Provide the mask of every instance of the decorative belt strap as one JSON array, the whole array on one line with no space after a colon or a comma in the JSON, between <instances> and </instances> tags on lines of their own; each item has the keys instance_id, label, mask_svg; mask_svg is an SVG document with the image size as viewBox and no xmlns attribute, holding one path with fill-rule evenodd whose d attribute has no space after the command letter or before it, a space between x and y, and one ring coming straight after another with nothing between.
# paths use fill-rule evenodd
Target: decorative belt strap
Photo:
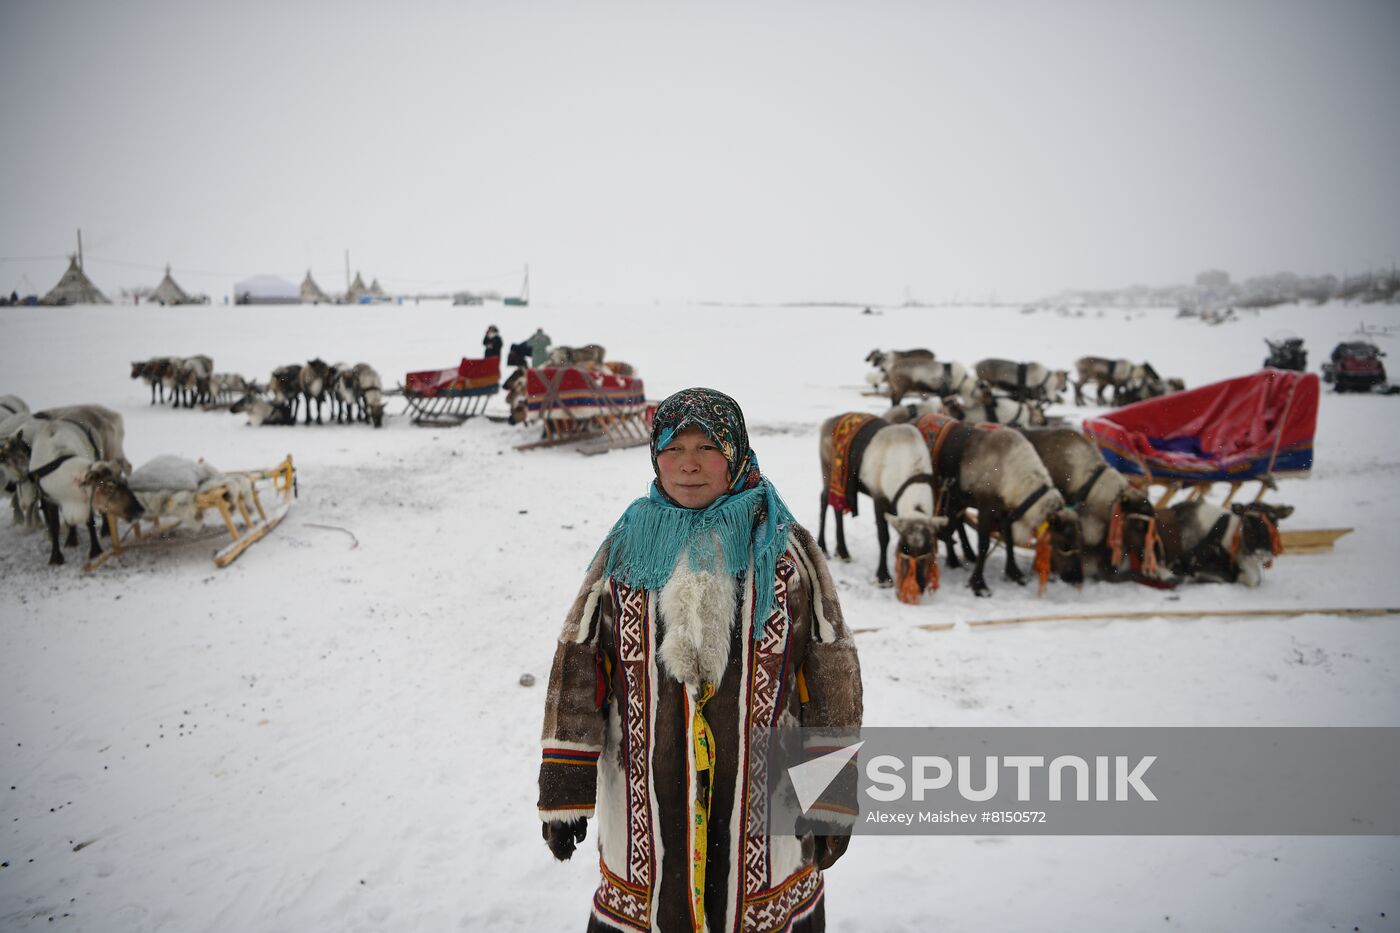
<instances>
[{"instance_id":1,"label":"decorative belt strap","mask_svg":"<svg viewBox=\"0 0 1400 933\"><path fill-rule=\"evenodd\" d=\"M1032 506L1050 490L1050 486L1043 484L1022 501L1009 517L1009 521L1012 523L1016 522L1028 512Z\"/></svg>"},{"instance_id":2,"label":"decorative belt strap","mask_svg":"<svg viewBox=\"0 0 1400 933\"><path fill-rule=\"evenodd\" d=\"M932 488L936 479L932 473L922 473L910 476L902 483L893 496L890 501L890 509L897 513L897 505L899 500L905 491L912 485L919 483L926 483Z\"/></svg>"},{"instance_id":3,"label":"decorative belt strap","mask_svg":"<svg viewBox=\"0 0 1400 933\"><path fill-rule=\"evenodd\" d=\"M36 483L56 471L61 465L70 460L75 458L75 454L64 454L35 470L31 471L27 474L30 481Z\"/></svg>"},{"instance_id":4,"label":"decorative belt strap","mask_svg":"<svg viewBox=\"0 0 1400 933\"><path fill-rule=\"evenodd\" d=\"M695 702L692 723L693 746L696 772L695 776L696 804L694 824L692 828L690 857L692 865L691 917L694 931L698 933L706 929L704 900L706 864L708 855L708 825L711 808L717 750L713 732L703 713L704 705L715 695L715 684L706 682L701 687Z\"/></svg>"},{"instance_id":5,"label":"decorative belt strap","mask_svg":"<svg viewBox=\"0 0 1400 933\"><path fill-rule=\"evenodd\" d=\"M1108 467L1106 463L1098 466L1083 485L1068 498L1067 505L1072 508L1076 508L1085 502L1093 487L1106 471Z\"/></svg>"},{"instance_id":6,"label":"decorative belt strap","mask_svg":"<svg viewBox=\"0 0 1400 933\"><path fill-rule=\"evenodd\" d=\"M1027 385L1026 381L1027 377L1028 363L1022 362L1017 364L1017 382L1018 388L1024 390Z\"/></svg>"}]
</instances>

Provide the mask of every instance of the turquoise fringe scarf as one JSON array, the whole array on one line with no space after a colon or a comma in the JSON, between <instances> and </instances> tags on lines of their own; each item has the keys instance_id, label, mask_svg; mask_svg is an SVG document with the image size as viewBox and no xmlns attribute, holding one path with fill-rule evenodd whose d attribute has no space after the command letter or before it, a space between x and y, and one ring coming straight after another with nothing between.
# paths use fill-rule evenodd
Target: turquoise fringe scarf
<instances>
[{"instance_id":1,"label":"turquoise fringe scarf","mask_svg":"<svg viewBox=\"0 0 1400 933\"><path fill-rule=\"evenodd\" d=\"M605 573L627 585L658 593L669 580L681 553L688 547L690 569L699 572L722 572L738 577L746 573L752 556L755 582L755 641L762 638L764 624L773 611L773 583L778 560L787 548L789 527L796 521L774 487L765 476L754 487L721 497L703 509L686 509L667 500L654 481L648 496L634 500L609 533L606 542L610 546ZM755 518L761 507L765 512L763 524L755 528Z\"/></svg>"}]
</instances>

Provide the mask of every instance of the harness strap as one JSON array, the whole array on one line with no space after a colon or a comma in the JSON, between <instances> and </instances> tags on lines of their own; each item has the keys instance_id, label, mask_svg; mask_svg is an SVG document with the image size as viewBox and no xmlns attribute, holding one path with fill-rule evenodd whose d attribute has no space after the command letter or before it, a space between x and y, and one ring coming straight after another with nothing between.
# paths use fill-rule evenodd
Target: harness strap
<instances>
[{"instance_id":1,"label":"harness strap","mask_svg":"<svg viewBox=\"0 0 1400 933\"><path fill-rule=\"evenodd\" d=\"M1024 516L1035 503L1047 493L1051 490L1049 485L1043 484L1025 498L1010 515L1008 521L1014 523Z\"/></svg>"},{"instance_id":2,"label":"harness strap","mask_svg":"<svg viewBox=\"0 0 1400 933\"><path fill-rule=\"evenodd\" d=\"M1085 502L1093 487L1104 474L1108 468L1106 462L1098 466L1083 485L1068 498L1067 505L1072 508L1076 508Z\"/></svg>"},{"instance_id":3,"label":"harness strap","mask_svg":"<svg viewBox=\"0 0 1400 933\"><path fill-rule=\"evenodd\" d=\"M1017 388L1023 391L1026 387L1026 381L1028 369L1028 364L1024 362L1017 363Z\"/></svg>"},{"instance_id":4,"label":"harness strap","mask_svg":"<svg viewBox=\"0 0 1400 933\"><path fill-rule=\"evenodd\" d=\"M76 455L70 453L62 455L47 464L35 470L29 472L27 475L30 481L36 483L55 472L58 468L69 460L74 459Z\"/></svg>"},{"instance_id":5,"label":"harness strap","mask_svg":"<svg viewBox=\"0 0 1400 933\"><path fill-rule=\"evenodd\" d=\"M935 481L934 475L930 473L923 473L909 476L901 485L890 500L890 508L897 513L897 505L900 498L909 487L917 483L926 483L932 488Z\"/></svg>"}]
</instances>

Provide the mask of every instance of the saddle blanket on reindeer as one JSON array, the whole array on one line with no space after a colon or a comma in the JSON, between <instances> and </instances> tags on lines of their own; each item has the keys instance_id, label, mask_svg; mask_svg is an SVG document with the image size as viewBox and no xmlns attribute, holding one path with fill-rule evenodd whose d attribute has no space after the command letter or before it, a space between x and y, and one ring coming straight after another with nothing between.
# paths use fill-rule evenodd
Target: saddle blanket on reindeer
<instances>
[{"instance_id":1,"label":"saddle blanket on reindeer","mask_svg":"<svg viewBox=\"0 0 1400 933\"><path fill-rule=\"evenodd\" d=\"M1125 474L1143 475L1152 481L1198 483L1243 481L1281 474L1305 474L1311 470L1319 397L1319 381L1316 374L1269 369L1252 374L1128 405L1105 416L1084 421L1083 431L1099 447L1110 466Z\"/></svg>"},{"instance_id":2,"label":"saddle blanket on reindeer","mask_svg":"<svg viewBox=\"0 0 1400 933\"><path fill-rule=\"evenodd\" d=\"M625 417L643 415L647 408L643 380L638 377L629 377L577 367L528 369L526 373L526 398L529 415L532 419L580 421L605 416Z\"/></svg>"}]
</instances>

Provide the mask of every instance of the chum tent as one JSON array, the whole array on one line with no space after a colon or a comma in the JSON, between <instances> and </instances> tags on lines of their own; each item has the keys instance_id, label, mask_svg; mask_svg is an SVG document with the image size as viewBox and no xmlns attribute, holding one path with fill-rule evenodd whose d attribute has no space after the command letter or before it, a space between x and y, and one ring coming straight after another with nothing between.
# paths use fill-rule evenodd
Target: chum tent
<instances>
[{"instance_id":1,"label":"chum tent","mask_svg":"<svg viewBox=\"0 0 1400 933\"><path fill-rule=\"evenodd\" d=\"M236 283L234 288L236 304L296 304L300 302L300 292L297 286L279 277L271 275L258 275Z\"/></svg>"},{"instance_id":2,"label":"chum tent","mask_svg":"<svg viewBox=\"0 0 1400 933\"><path fill-rule=\"evenodd\" d=\"M309 269L300 286L300 299L301 303L317 304L322 303L328 303L332 301L314 280Z\"/></svg>"},{"instance_id":3,"label":"chum tent","mask_svg":"<svg viewBox=\"0 0 1400 933\"><path fill-rule=\"evenodd\" d=\"M148 302L156 302L163 305L183 305L196 303L195 299L186 292L173 280L169 264L166 265L164 278L160 283L147 297Z\"/></svg>"},{"instance_id":4,"label":"chum tent","mask_svg":"<svg viewBox=\"0 0 1400 933\"><path fill-rule=\"evenodd\" d=\"M362 276L357 269L355 277L348 290L345 297L345 302L353 304L360 303L362 299L368 296L369 292L363 282Z\"/></svg>"},{"instance_id":5,"label":"chum tent","mask_svg":"<svg viewBox=\"0 0 1400 933\"><path fill-rule=\"evenodd\" d=\"M106 304L112 303L86 276L78 261L77 255L72 255L68 268L57 283L43 298L40 303L44 305Z\"/></svg>"}]
</instances>

